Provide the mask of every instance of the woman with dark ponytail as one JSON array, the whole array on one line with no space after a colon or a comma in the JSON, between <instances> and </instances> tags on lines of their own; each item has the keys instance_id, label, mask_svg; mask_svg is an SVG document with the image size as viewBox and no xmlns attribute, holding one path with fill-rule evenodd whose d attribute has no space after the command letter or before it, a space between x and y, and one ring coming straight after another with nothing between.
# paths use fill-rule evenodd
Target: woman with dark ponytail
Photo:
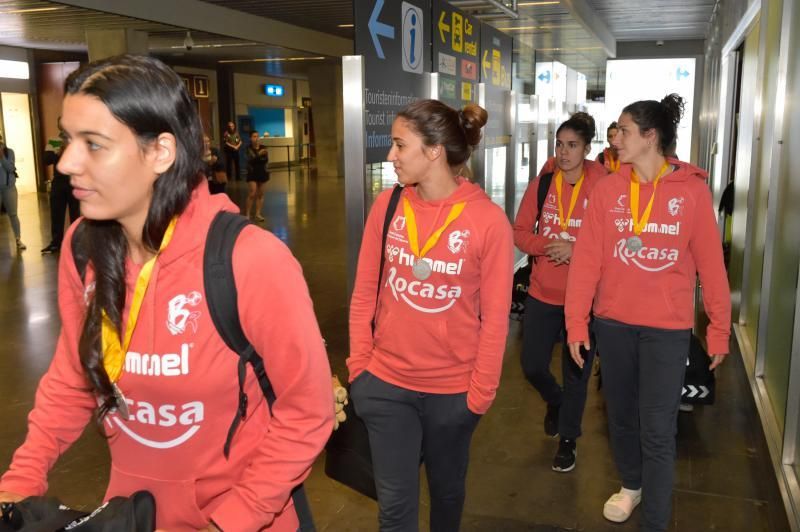
<instances>
[{"instance_id":1,"label":"woman with dark ponytail","mask_svg":"<svg viewBox=\"0 0 800 532\"><path fill-rule=\"evenodd\" d=\"M609 173L613 173L619 170L620 163L616 149L613 144L613 140L617 133L617 122L612 122L607 129L607 140L609 147L604 149L597 157L597 162L604 165L608 172Z\"/></svg>"},{"instance_id":2,"label":"woman with dark ponytail","mask_svg":"<svg viewBox=\"0 0 800 532\"><path fill-rule=\"evenodd\" d=\"M520 250L534 258L525 308L521 362L525 376L546 403L547 411L544 421L544 432L551 437L560 436L560 443L552 465L554 472L569 472L575 467L577 453L576 440L581 434L581 423L594 353L593 349L583 351L586 365L580 368L571 359L565 343L562 350L562 385L558 383L549 370L554 346L562 336L564 329L564 298L570 261L575 243L578 238L587 199L596 182L607 173L601 164L587 159L596 132L594 118L580 111L560 125L556 135L555 171L540 175L530 183L524 195L513 227L515 244Z\"/></svg>"},{"instance_id":3,"label":"woman with dark ponytail","mask_svg":"<svg viewBox=\"0 0 800 532\"><path fill-rule=\"evenodd\" d=\"M579 365L583 364L582 350L590 348L589 319L593 311L593 329L602 358L601 367L612 451L623 487L608 499L603 508L604 517L617 523L627 520L636 506L642 502L641 530L662 531L669 529L674 471L676 422L694 318L694 296L698 273L702 287L704 308L710 320L706 335L711 370L720 365L728 351L730 328L730 294L710 191L703 170L665 155L674 140L683 110L683 98L673 93L660 101L639 101L625 107L617 123L619 129L613 141L623 165L619 170L600 181L592 192L568 277L565 311L571 357Z\"/></svg>"},{"instance_id":4,"label":"woman with dark ponytail","mask_svg":"<svg viewBox=\"0 0 800 532\"><path fill-rule=\"evenodd\" d=\"M465 495L465 485L471 437L481 416L489 409L498 387L507 333L512 280L513 246L511 229L505 214L480 188L461 177L474 146L479 143L488 113L472 103L459 112L436 100L422 100L408 106L399 113L392 126L392 146L388 155L402 188L397 210L388 212L393 190L382 193L376 200L365 226L350 310L350 356L347 361L355 410L364 420L369 433L379 507L380 531L412 532L418 529L420 460L425 463L430 495L430 529L438 532L459 530ZM385 257L385 271L379 272L382 253ZM382 232L386 218L390 220L387 234Z\"/></svg>"},{"instance_id":5,"label":"woman with dark ponytail","mask_svg":"<svg viewBox=\"0 0 800 532\"><path fill-rule=\"evenodd\" d=\"M264 358L277 398L270 411L255 376L249 370L243 386L250 408L233 436L230 456L223 453L230 421L241 404L236 376L239 357L227 347L211 320L203 283L203 254L209 227L218 212L239 210L224 195L210 196L202 173L203 140L199 118L179 76L156 59L125 55L90 63L67 77L61 122L66 145L58 170L69 175L83 216L67 234L59 268L59 302L62 330L52 364L39 385L26 439L0 481L0 502L45 493L49 468L79 435L93 415L108 439L112 464L107 499L148 489L157 501L157 527L169 530L295 530L299 520L289 500L291 490L303 479L330 434L332 419L329 366L300 268L287 249L273 236L251 225L243 230L234 248L233 273L239 287L238 310L245 336Z\"/></svg>"}]
</instances>

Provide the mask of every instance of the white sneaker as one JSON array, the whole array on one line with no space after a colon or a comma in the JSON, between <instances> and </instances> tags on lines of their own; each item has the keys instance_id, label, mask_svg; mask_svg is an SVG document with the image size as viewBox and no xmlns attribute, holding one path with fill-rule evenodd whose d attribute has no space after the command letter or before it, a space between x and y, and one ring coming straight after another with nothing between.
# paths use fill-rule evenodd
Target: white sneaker
<instances>
[{"instance_id":1,"label":"white sneaker","mask_svg":"<svg viewBox=\"0 0 800 532\"><path fill-rule=\"evenodd\" d=\"M641 501L641 489L636 491L623 489L619 492L612 495L606 502L603 509L603 516L610 521L620 523L627 521L630 517L634 509L638 506Z\"/></svg>"},{"instance_id":2,"label":"white sneaker","mask_svg":"<svg viewBox=\"0 0 800 532\"><path fill-rule=\"evenodd\" d=\"M680 403L679 407L679 411L688 413L689 412L693 412L694 410L694 405L692 404L684 403Z\"/></svg>"}]
</instances>

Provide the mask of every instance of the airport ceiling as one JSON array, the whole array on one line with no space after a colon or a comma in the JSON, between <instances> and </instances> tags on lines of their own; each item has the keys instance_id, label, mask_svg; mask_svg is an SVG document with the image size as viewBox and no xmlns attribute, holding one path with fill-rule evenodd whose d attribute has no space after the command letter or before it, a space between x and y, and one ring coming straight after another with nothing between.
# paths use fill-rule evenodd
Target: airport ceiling
<instances>
[{"instance_id":1,"label":"airport ceiling","mask_svg":"<svg viewBox=\"0 0 800 532\"><path fill-rule=\"evenodd\" d=\"M704 39L717 0L565 0L537 1L517 0L519 18L512 19L494 8L489 0L451 0L452 4L512 36L520 59L521 77L532 79L533 49L537 51L537 60L558 60L587 75L590 89L604 86L605 62L609 55L609 42L649 40ZM174 63L201 66L223 61L242 61L235 66L241 70L259 68L271 73L302 76L310 61L291 63L285 59L315 55L268 44L271 37L245 40L194 29L191 34L194 45L191 51L185 50L186 28L117 14L98 11L45 0L0 0L0 44L37 49L86 52L85 33L92 30L126 28L148 32L150 52ZM349 39L353 36L353 0L199 0L205 3ZM265 66L252 61L275 60ZM159 19L159 13L153 13L152 18Z\"/></svg>"}]
</instances>

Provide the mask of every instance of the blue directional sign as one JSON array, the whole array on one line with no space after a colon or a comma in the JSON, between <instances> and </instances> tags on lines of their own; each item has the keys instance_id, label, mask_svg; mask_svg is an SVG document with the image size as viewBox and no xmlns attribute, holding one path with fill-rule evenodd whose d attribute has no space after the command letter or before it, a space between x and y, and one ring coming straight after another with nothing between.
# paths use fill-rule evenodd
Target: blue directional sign
<instances>
[{"instance_id":1,"label":"blue directional sign","mask_svg":"<svg viewBox=\"0 0 800 532\"><path fill-rule=\"evenodd\" d=\"M545 83L550 83L551 77L551 73L548 69L547 71L540 73L538 77L539 80Z\"/></svg>"},{"instance_id":2,"label":"blue directional sign","mask_svg":"<svg viewBox=\"0 0 800 532\"><path fill-rule=\"evenodd\" d=\"M353 3L355 12L355 53L364 57L365 89L366 159L368 163L384 162L391 146L391 126L398 111L418 99L427 97L424 73L430 71L431 60L430 43L430 0L358 0Z\"/></svg>"},{"instance_id":3,"label":"blue directional sign","mask_svg":"<svg viewBox=\"0 0 800 532\"><path fill-rule=\"evenodd\" d=\"M676 70L676 78L679 82L682 78L688 78L690 74L691 73L684 68L679 66Z\"/></svg>"},{"instance_id":4,"label":"blue directional sign","mask_svg":"<svg viewBox=\"0 0 800 532\"><path fill-rule=\"evenodd\" d=\"M391 39L394 39L394 27L379 21L378 19L384 5L384 0L376 0L376 1L369 19L368 26L369 31L375 50L375 52L380 59L385 59L385 55L379 39L378 37L380 36Z\"/></svg>"}]
</instances>

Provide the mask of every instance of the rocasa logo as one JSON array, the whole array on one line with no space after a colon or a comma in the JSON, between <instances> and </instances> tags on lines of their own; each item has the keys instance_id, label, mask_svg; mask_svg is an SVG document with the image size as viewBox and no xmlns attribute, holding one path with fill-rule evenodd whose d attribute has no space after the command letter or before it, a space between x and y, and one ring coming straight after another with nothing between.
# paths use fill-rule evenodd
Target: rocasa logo
<instances>
[{"instance_id":1,"label":"rocasa logo","mask_svg":"<svg viewBox=\"0 0 800 532\"><path fill-rule=\"evenodd\" d=\"M180 353L169 353L161 355L157 354L146 354L130 351L126 354L125 363L125 372L127 373L145 376L163 376L168 377L184 375L188 375L190 370L189 366L190 350L193 344L182 343Z\"/></svg>"},{"instance_id":2,"label":"rocasa logo","mask_svg":"<svg viewBox=\"0 0 800 532\"><path fill-rule=\"evenodd\" d=\"M157 407L149 402L126 399L130 413L127 420L121 420L118 413L111 418L116 425L126 434L139 443L145 446L157 449L166 449L176 447L186 442L200 429L200 425L204 419L204 403L197 401L193 401L180 405L164 404ZM134 431L127 423L135 423L157 427L167 428L180 427L185 429L181 434L168 440L154 440L143 436Z\"/></svg>"},{"instance_id":3,"label":"rocasa logo","mask_svg":"<svg viewBox=\"0 0 800 532\"><path fill-rule=\"evenodd\" d=\"M454 275L460 275L464 263L464 259L460 259L456 262L451 262L439 260L435 260L425 257L419 260L426 262L430 265L433 272ZM398 262L402 265L413 267L416 259L413 255L400 248Z\"/></svg>"},{"instance_id":4,"label":"rocasa logo","mask_svg":"<svg viewBox=\"0 0 800 532\"><path fill-rule=\"evenodd\" d=\"M544 226L541 231L541 236L543 236L552 239L559 239L571 242L576 242L577 238L573 236L567 231L557 231L553 229L553 226Z\"/></svg>"},{"instance_id":5,"label":"rocasa logo","mask_svg":"<svg viewBox=\"0 0 800 532\"><path fill-rule=\"evenodd\" d=\"M664 270L676 264L679 257L679 250L672 248L643 247L636 251L629 250L626 246L626 239L620 239L616 244L614 248L614 257L618 258L626 265L632 264L645 271L652 272L656 272ZM657 267L646 266L642 262L643 260L654 261L669 261Z\"/></svg>"},{"instance_id":6,"label":"rocasa logo","mask_svg":"<svg viewBox=\"0 0 800 532\"><path fill-rule=\"evenodd\" d=\"M416 280L409 281L404 278L399 276L396 267L390 267L386 285L390 287L395 300L402 300L411 307L421 312L428 313L438 313L443 312L452 307L460 296L462 291L460 286L454 286L443 284L437 286L433 284ZM415 303L407 296L410 296L426 299L432 302L437 302L448 301L443 305L432 308L419 305Z\"/></svg>"}]
</instances>

